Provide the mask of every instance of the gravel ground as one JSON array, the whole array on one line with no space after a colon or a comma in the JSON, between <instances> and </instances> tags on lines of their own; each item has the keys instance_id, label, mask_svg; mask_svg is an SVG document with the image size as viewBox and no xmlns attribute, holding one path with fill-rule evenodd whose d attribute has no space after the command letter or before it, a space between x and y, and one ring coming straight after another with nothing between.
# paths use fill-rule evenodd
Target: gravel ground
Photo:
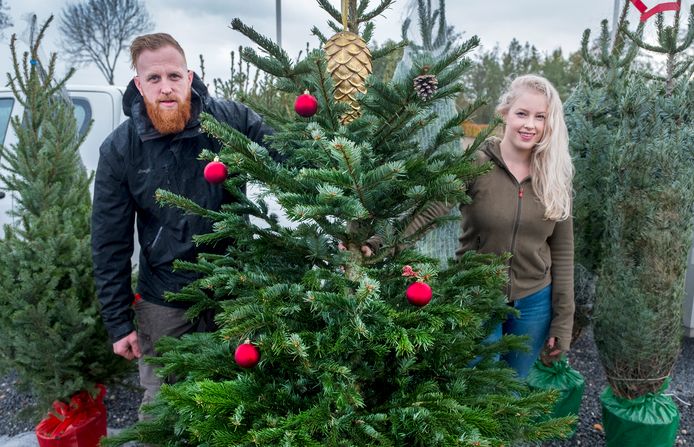
<instances>
[{"instance_id":1,"label":"gravel ground","mask_svg":"<svg viewBox=\"0 0 694 447\"><path fill-rule=\"evenodd\" d=\"M581 408L578 429L573 439L567 441L547 443L544 447L572 447L576 446L597 447L604 445L604 434L601 430L601 410L599 396L606 384L604 373L598 359L591 331L586 331L576 343L570 355L570 363L585 377L586 385ZM141 395L137 380L137 374L134 372L122 382L109 387L105 401L108 408L108 427L117 429L129 426L137 420L137 409ZM33 431L35 424L19 420L16 416L17 412L30 402L28 396L15 392L16 376L10 375L0 379L0 427L0 436L13 436L26 431ZM683 345L683 350L673 372L669 393L673 393L683 401L694 404L694 338L686 338ZM694 445L694 408L676 399L681 415L680 430L676 445Z\"/></svg>"},{"instance_id":2,"label":"gravel ground","mask_svg":"<svg viewBox=\"0 0 694 447\"><path fill-rule=\"evenodd\" d=\"M120 381L108 387L105 402L107 409L107 427L118 429L128 427L137 421L137 411L142 395L136 369ZM32 403L31 397L16 391L17 376L11 373L10 375L0 378L0 425L0 436L15 436L21 433L34 430L37 421L27 421L17 416L18 412Z\"/></svg>"},{"instance_id":3,"label":"gravel ground","mask_svg":"<svg viewBox=\"0 0 694 447\"><path fill-rule=\"evenodd\" d=\"M569 354L569 363L582 374L585 380L585 388L579 415L579 424L575 436L569 441L546 443L544 447L573 447L577 446L594 447L605 446L605 439L601 424L602 412L599 397L607 383L603 369L599 361L592 334L592 330L587 330L576 342ZM694 404L694 338L685 338L682 351L672 374L672 379L668 393L674 394L684 402ZM679 434L675 445L689 445L694 446L694 408L673 397L681 413Z\"/></svg>"}]
</instances>

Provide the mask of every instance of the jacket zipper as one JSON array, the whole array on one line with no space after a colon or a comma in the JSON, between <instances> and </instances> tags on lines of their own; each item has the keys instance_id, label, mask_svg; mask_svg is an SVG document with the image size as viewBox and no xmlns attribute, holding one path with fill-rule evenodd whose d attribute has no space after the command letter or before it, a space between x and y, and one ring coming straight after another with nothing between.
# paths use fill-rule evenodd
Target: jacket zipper
<instances>
[{"instance_id":1,"label":"jacket zipper","mask_svg":"<svg viewBox=\"0 0 694 447\"><path fill-rule=\"evenodd\" d=\"M522 208L523 188L522 184L519 184L514 178L514 180L518 186L518 191L517 208L515 217L514 221L510 251L512 256L509 262L509 281L507 297L510 302L512 300L513 282L512 266L515 255L515 246L517 233L519 228L521 212Z\"/></svg>"}]
</instances>

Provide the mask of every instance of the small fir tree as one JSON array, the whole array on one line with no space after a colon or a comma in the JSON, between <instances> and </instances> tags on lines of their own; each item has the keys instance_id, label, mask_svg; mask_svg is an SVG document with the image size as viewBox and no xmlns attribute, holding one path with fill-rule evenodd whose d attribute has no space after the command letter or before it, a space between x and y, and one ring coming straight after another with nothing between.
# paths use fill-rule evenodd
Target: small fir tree
<instances>
[{"instance_id":1,"label":"small fir tree","mask_svg":"<svg viewBox=\"0 0 694 447\"><path fill-rule=\"evenodd\" d=\"M307 89L318 98L318 114L308 119L260 109L277 131L267 144L286 158L282 163L274 162L267 150L206 116L202 127L224 143L220 159L235 173L225 184L238 201L217 211L201 209L188 199L159 190L159 201L214 219L214 233L195 237L198 242L225 244L234 239L224 255L201 255L196 263L177 262L177 266L202 273L201 278L170 299L191 301L191 314L207 307L218 308L219 332L163 340L159 345L161 374L178 376L180 382L164 386L149 411L152 417L106 442L119 445L131 440L166 445L302 446L502 446L518 440L536 441L568 434L571 418L541 420L551 409L553 394L529 392L494 356L498 351L521 347L524 339L507 337L495 344L482 344L489 331L509 310L502 290L507 279L502 258L468 253L442 271L437 261L406 248L430 228L411 234L405 228L432 201L465 202L465 183L488 168L474 164L475 149L486 135L482 134L469 151L445 151L445 144L461 139L460 125L475 109L464 110L444 124L425 151L414 135L430 124L433 104L455 97L460 91L460 77L467 67L465 55L477 45L476 37L455 48L431 66L430 72L439 78L439 90L425 102L412 86L422 67L415 64L403 81L386 84L370 77L356 104L335 101L336 82L327 70L326 54L335 49L319 34L328 51L315 51L296 65L275 44L235 18L231 25L255 42L269 55L261 57L251 48L244 49L244 58L278 78L278 86L297 95ZM241 191L245 183L263 184L298 225L289 229L269 214L263 202L253 203ZM355 30L366 21L363 35L368 42L373 27L367 22L393 3L385 0L368 12L368 2L353 3L346 29ZM431 303L420 308L409 304L404 295L415 274L434 289ZM246 339L260 352L260 362L241 363L233 353ZM361 251L374 234L383 235L383 246L371 257ZM363 53L348 44L349 54L360 56L350 80L358 86ZM345 17L323 0L318 3L337 20ZM350 121L344 117L357 109L360 116ZM202 157L212 160L213 154L203 150Z\"/></svg>"},{"instance_id":2,"label":"small fir tree","mask_svg":"<svg viewBox=\"0 0 694 447\"><path fill-rule=\"evenodd\" d=\"M570 100L567 111L576 168L576 220L577 260L590 271L598 275L594 321L595 339L610 386L617 396L631 399L660 390L671 371L680 349L681 339L681 312L687 254L691 245L694 221L690 206L694 201L694 127L691 114L694 106L694 91L686 69L691 63L691 58L682 64L673 61L690 47L694 34L690 16L690 26L683 40L679 38L679 11L676 15L674 26L666 27L661 13L657 19L658 46L645 44L641 39L644 23L634 32L628 31L625 20L627 2L620 21L622 34L612 43L604 21L597 58L587 48L589 32L584 33L583 51L587 61L594 69L593 76L585 78ZM667 71L662 80L635 70L632 63L640 47L667 54Z\"/></svg>"},{"instance_id":3,"label":"small fir tree","mask_svg":"<svg viewBox=\"0 0 694 447\"><path fill-rule=\"evenodd\" d=\"M402 27L402 38L409 41L402 58L396 67L393 77L394 81L400 82L410 77L414 65L420 68L422 77L430 76L427 69L438 59L447 55L454 47L460 36L447 24L445 0L438 0L438 9L432 9L432 0L409 0L407 9L411 12ZM451 219L439 223L438 227L427 233L417 243L417 248L422 254L438 259L444 267L449 259L453 258L458 247L461 233L460 212L457 207L453 207L449 215ZM427 108L425 113L433 113L434 117L429 124L417 133L417 139L423 151L432 145L437 134L446 123L457 116L455 96L443 101L439 101ZM457 152L462 151L460 140L453 140L440 149ZM479 102L471 106L474 110L480 106ZM411 29L414 22L416 30Z\"/></svg>"},{"instance_id":4,"label":"small fir tree","mask_svg":"<svg viewBox=\"0 0 694 447\"><path fill-rule=\"evenodd\" d=\"M11 123L19 141L11 147L3 147L2 163L6 173L0 176L4 188L15 196L16 206L12 212L16 225L4 227L4 236L0 243L0 341L0 369L17 371L21 386L36 398L37 412L45 413L55 399L66 400L77 391L94 389L96 383L104 383L115 374L124 370L125 363L112 354L106 332L100 320L93 281L90 248L90 181L77 150L85 137L78 134L71 104L66 102L59 93L72 73L62 80L55 80L56 54L51 56L46 73L36 55L51 18L42 27L35 42L21 60L17 55L16 36L12 36L10 45L14 71L7 76L14 95L24 108L24 117L13 116Z\"/></svg>"}]
</instances>

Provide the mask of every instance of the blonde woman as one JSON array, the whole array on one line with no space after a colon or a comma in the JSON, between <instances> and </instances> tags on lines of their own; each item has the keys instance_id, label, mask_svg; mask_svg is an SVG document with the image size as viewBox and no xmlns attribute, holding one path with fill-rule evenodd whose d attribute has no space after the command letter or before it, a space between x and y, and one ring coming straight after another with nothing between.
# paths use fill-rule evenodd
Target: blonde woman
<instances>
[{"instance_id":1,"label":"blonde woman","mask_svg":"<svg viewBox=\"0 0 694 447\"><path fill-rule=\"evenodd\" d=\"M476 179L470 186L471 204L460 206L462 231L457 256L472 249L482 253L511 253L507 291L509 303L519 311L519 316L511 315L488 339L497 340L503 333L530 336L530 352L512 352L502 357L524 379L545 345L544 361L553 361L569 349L574 314L573 280L573 232L571 207L573 167L568 149L568 135L559 94L547 79L534 75L525 75L515 79L501 99L497 109L504 122L503 138L492 137L485 141L479 153L480 163L491 161L493 167L490 172ZM413 221L403 233L407 237L435 218L447 214L449 209L441 203L433 203ZM367 256L381 245L383 239L377 236L370 239L363 249Z\"/></svg>"},{"instance_id":2,"label":"blonde woman","mask_svg":"<svg viewBox=\"0 0 694 447\"><path fill-rule=\"evenodd\" d=\"M468 190L472 203L460 206L462 231L457 255L473 250L483 253L511 253L507 291L508 302L519 311L519 316L512 315L487 339L493 341L500 338L502 333L529 336L529 352L512 351L502 357L517 372L519 377L525 378L544 346L546 350L543 360L547 363L559 359L562 352L567 352L571 341L574 309L573 283L574 251L571 209L573 167L568 149L568 134L560 98L554 86L544 77L526 74L515 79L500 100L497 110L504 122L503 138L492 137L485 141L479 153L479 162L492 162L492 170L474 181ZM417 216L404 231L405 239L437 217L448 214L450 208L437 201ZM382 247L383 237L377 235L370 238L361 249L366 256Z\"/></svg>"},{"instance_id":3,"label":"blonde woman","mask_svg":"<svg viewBox=\"0 0 694 447\"><path fill-rule=\"evenodd\" d=\"M568 135L559 94L549 81L540 76L528 75L516 78L502 97L496 110L504 120L504 133L501 139L491 138L485 142L479 158L492 161L492 171L476 180L469 191L473 203L462 207L462 233L459 253L471 250L488 253L511 253L507 294L510 303L520 312L520 316L510 316L496 332L496 338L505 333L530 336L530 352L511 352L502 358L524 378L545 345L553 358L569 350L574 310L573 283L573 259L574 253L571 205L573 168L568 148Z\"/></svg>"}]
</instances>

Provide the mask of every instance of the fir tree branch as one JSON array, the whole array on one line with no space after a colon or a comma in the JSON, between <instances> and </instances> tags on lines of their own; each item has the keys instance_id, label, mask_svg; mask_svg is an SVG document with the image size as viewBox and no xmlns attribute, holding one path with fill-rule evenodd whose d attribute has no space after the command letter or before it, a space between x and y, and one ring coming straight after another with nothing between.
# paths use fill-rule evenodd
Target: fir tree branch
<instances>
[{"instance_id":1,"label":"fir tree branch","mask_svg":"<svg viewBox=\"0 0 694 447\"><path fill-rule=\"evenodd\" d=\"M380 15L394 3L394 0L381 0L381 3L377 6L371 11L367 13L360 17L359 22L362 23L370 21Z\"/></svg>"},{"instance_id":2,"label":"fir tree branch","mask_svg":"<svg viewBox=\"0 0 694 447\"><path fill-rule=\"evenodd\" d=\"M368 43L371 39L374 31L375 25L371 22L367 22L367 23L361 36L364 41Z\"/></svg>"},{"instance_id":3,"label":"fir tree branch","mask_svg":"<svg viewBox=\"0 0 694 447\"><path fill-rule=\"evenodd\" d=\"M239 18L234 18L231 23L230 27L235 30L240 32L264 49L268 54L272 56L281 64L285 71L289 71L291 67L291 61L286 52L273 41L260 34L251 27L246 26Z\"/></svg>"},{"instance_id":4,"label":"fir tree branch","mask_svg":"<svg viewBox=\"0 0 694 447\"><path fill-rule=\"evenodd\" d=\"M327 42L328 38L315 26L313 26L311 30L311 33L318 38L321 44L321 46L325 44Z\"/></svg>"},{"instance_id":5,"label":"fir tree branch","mask_svg":"<svg viewBox=\"0 0 694 447\"><path fill-rule=\"evenodd\" d=\"M408 46L408 41L403 41L399 42L389 42L384 45L376 50L372 51L372 59L375 60L389 55L394 52L404 48Z\"/></svg>"},{"instance_id":6,"label":"fir tree branch","mask_svg":"<svg viewBox=\"0 0 694 447\"><path fill-rule=\"evenodd\" d=\"M324 10L338 23L342 23L342 13L333 7L329 0L316 0L319 6Z\"/></svg>"}]
</instances>

